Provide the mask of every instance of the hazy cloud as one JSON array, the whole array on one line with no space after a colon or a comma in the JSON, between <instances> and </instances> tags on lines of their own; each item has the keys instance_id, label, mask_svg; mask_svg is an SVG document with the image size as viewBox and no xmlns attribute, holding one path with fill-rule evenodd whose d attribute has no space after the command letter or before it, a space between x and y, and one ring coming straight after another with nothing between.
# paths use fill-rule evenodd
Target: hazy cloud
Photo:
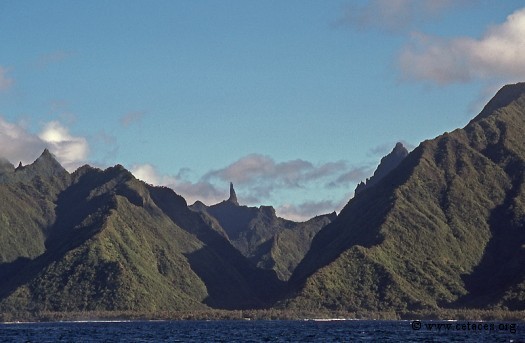
<instances>
[{"instance_id":1,"label":"hazy cloud","mask_svg":"<svg viewBox=\"0 0 525 343\"><path fill-rule=\"evenodd\" d=\"M183 179L179 177L181 173L178 176L164 175L160 174L154 166L149 164L141 164L130 167L130 170L135 177L148 183L153 185L170 187L178 194L184 197L188 204L192 204L196 201L199 200L209 205L217 203L227 198L227 190L222 191L217 189L215 186L208 182L201 180L195 183Z\"/></svg>"},{"instance_id":2,"label":"hazy cloud","mask_svg":"<svg viewBox=\"0 0 525 343\"><path fill-rule=\"evenodd\" d=\"M54 121L46 124L38 135L30 132L22 125L10 123L0 116L0 156L6 158L14 164L17 164L19 160L24 164L32 163L42 152L47 147L56 156L58 161L68 170L72 171L86 161L87 156L89 149L87 141L84 137L77 137L70 135L68 129L58 122Z\"/></svg>"},{"instance_id":3,"label":"hazy cloud","mask_svg":"<svg viewBox=\"0 0 525 343\"><path fill-rule=\"evenodd\" d=\"M335 174L339 173L346 168L346 162L342 161L325 163L326 164L315 165L311 162L299 159L282 162L277 162L268 156L256 154L252 154L242 158L226 167L222 169L211 171L204 176L204 179L208 179L217 178L227 182L231 181L238 184L244 184L269 181L281 187L286 187L288 188L301 187L302 182L316 180Z\"/></svg>"},{"instance_id":4,"label":"hazy cloud","mask_svg":"<svg viewBox=\"0 0 525 343\"><path fill-rule=\"evenodd\" d=\"M279 162L268 156L257 154L250 154L221 169L213 170L205 174L195 182L186 180L187 170L183 169L176 175L162 175L154 166L147 164L136 165L131 168L132 173L138 178L151 184L167 186L185 198L190 205L198 199L208 205L215 204L228 198L228 186L230 181L234 182L239 200L242 204L252 205L260 205L276 196L281 190L322 189L329 188L328 183L332 180L339 180L339 186L344 187L341 180L353 171L355 180L360 181L369 175L357 168L355 170L349 169L347 162L340 161L316 164L301 159ZM315 215L340 210L350 196L346 196L342 201L336 200L310 201L299 204L290 204L279 206L277 211L282 217L298 220L306 220Z\"/></svg>"},{"instance_id":5,"label":"hazy cloud","mask_svg":"<svg viewBox=\"0 0 525 343\"><path fill-rule=\"evenodd\" d=\"M144 111L134 111L124 114L126 115L121 116L119 120L122 126L127 127L131 126L130 125L139 121L143 118L146 112Z\"/></svg>"},{"instance_id":6,"label":"hazy cloud","mask_svg":"<svg viewBox=\"0 0 525 343\"><path fill-rule=\"evenodd\" d=\"M298 204L286 204L281 206L276 209L276 214L281 217L296 221L305 221L312 218L315 215L325 214L330 213L334 211L340 211L345 205L349 198L349 196L345 201L335 202L331 200L313 201L309 201Z\"/></svg>"},{"instance_id":7,"label":"hazy cloud","mask_svg":"<svg viewBox=\"0 0 525 343\"><path fill-rule=\"evenodd\" d=\"M0 91L5 91L9 89L12 85L14 82L14 80L13 79L8 77L7 74L8 70L0 66Z\"/></svg>"},{"instance_id":8,"label":"hazy cloud","mask_svg":"<svg viewBox=\"0 0 525 343\"><path fill-rule=\"evenodd\" d=\"M340 25L351 25L360 28L369 28L374 27L394 31L405 29L409 27L415 22L420 22L437 16L446 10L451 8L474 2L471 0L371 0L362 5L350 4L345 7L343 16L336 22Z\"/></svg>"},{"instance_id":9,"label":"hazy cloud","mask_svg":"<svg viewBox=\"0 0 525 343\"><path fill-rule=\"evenodd\" d=\"M209 172L203 176L203 180L207 182L217 179L225 183L232 181L235 184L244 186L246 192L245 196L255 202L259 202L270 197L274 191L282 189L292 189L303 188L308 183L312 183L328 179L336 178L348 170L347 162L342 161L332 162L315 165L311 162L299 159L282 162L277 162L268 156L256 154L251 154L240 159L226 167L218 170L214 170Z\"/></svg>"},{"instance_id":10,"label":"hazy cloud","mask_svg":"<svg viewBox=\"0 0 525 343\"><path fill-rule=\"evenodd\" d=\"M130 169L134 176L150 184L170 187L178 194L184 197L189 205L199 200L208 205L216 204L228 198L228 188L220 189L208 181L202 179L197 182L192 182L179 178L180 172L177 176L163 175L158 172L157 168L149 164L142 164L134 166ZM285 204L276 208L277 215L291 220L300 221L304 221L309 219L316 215L330 213L334 211L340 211L351 197L348 195L341 200L335 200L308 201L298 204ZM239 201L244 204L256 203L260 203L260 199L249 194L247 196L243 194ZM256 186L245 184L242 192L246 191L250 192L252 186L256 188ZM239 197L239 190L237 189L237 194Z\"/></svg>"},{"instance_id":11,"label":"hazy cloud","mask_svg":"<svg viewBox=\"0 0 525 343\"><path fill-rule=\"evenodd\" d=\"M356 167L338 176L335 180L328 183L327 186L329 188L335 188L344 186L348 186L353 183L358 183L364 180L373 174L373 169L366 166L359 166L361 167Z\"/></svg>"},{"instance_id":12,"label":"hazy cloud","mask_svg":"<svg viewBox=\"0 0 525 343\"><path fill-rule=\"evenodd\" d=\"M399 57L399 65L404 77L420 80L426 80L440 84L446 84L470 81L474 79L504 79L508 81L514 81L525 78L525 26L525 7L509 15L504 23L489 28L481 39L475 39L467 37L448 39L443 39L418 33L414 34L410 45L406 47Z\"/></svg>"}]
</instances>

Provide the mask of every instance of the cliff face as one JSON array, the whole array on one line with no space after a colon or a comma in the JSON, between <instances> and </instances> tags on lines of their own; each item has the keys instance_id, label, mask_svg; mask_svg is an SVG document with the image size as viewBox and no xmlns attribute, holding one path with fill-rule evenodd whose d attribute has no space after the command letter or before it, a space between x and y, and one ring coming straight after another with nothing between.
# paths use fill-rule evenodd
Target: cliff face
<instances>
[{"instance_id":1,"label":"cliff face","mask_svg":"<svg viewBox=\"0 0 525 343\"><path fill-rule=\"evenodd\" d=\"M523 309L525 305L525 248L525 186L524 181L525 159L525 84L505 86L475 119L465 127L424 142L407 156L402 162L379 182L351 200L335 221L319 232L312 243L312 247L291 277L297 295L285 303L292 308L308 308L398 310L452 306L485 308L496 307Z\"/></svg>"}]
</instances>

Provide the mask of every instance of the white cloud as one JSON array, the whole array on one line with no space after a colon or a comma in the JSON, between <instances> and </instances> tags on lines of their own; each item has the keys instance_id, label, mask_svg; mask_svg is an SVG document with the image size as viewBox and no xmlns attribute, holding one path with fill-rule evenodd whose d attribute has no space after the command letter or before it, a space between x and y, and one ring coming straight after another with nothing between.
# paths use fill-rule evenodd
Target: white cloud
<instances>
[{"instance_id":1,"label":"white cloud","mask_svg":"<svg viewBox=\"0 0 525 343\"><path fill-rule=\"evenodd\" d=\"M13 79L8 77L7 74L8 70L0 66L0 91L5 91L9 89L11 87L14 82L14 80Z\"/></svg>"},{"instance_id":2,"label":"white cloud","mask_svg":"<svg viewBox=\"0 0 525 343\"><path fill-rule=\"evenodd\" d=\"M166 180L169 182L165 182L164 180L161 181L162 177L158 174L156 170L152 165L148 164L143 164L139 165L133 165L130 171L137 178L147 183L154 185L164 186L168 186L173 183L175 183L173 179L172 183L171 180Z\"/></svg>"},{"instance_id":3,"label":"white cloud","mask_svg":"<svg viewBox=\"0 0 525 343\"><path fill-rule=\"evenodd\" d=\"M399 58L399 65L403 74L407 78L431 81L440 84L447 84L461 82L466 82L476 79L488 79L503 80L510 82L525 78L525 7L509 15L504 23L490 28L480 40L467 37L448 39L443 39L418 33L413 35L412 43L404 49Z\"/></svg>"},{"instance_id":4,"label":"white cloud","mask_svg":"<svg viewBox=\"0 0 525 343\"><path fill-rule=\"evenodd\" d=\"M5 158L14 164L16 164L20 161L24 164L32 163L46 147L45 143L37 136L28 132L23 126L7 122L7 121L0 116L0 156Z\"/></svg>"},{"instance_id":5,"label":"white cloud","mask_svg":"<svg viewBox=\"0 0 525 343\"><path fill-rule=\"evenodd\" d=\"M49 150L53 153L64 167L69 170L73 170L86 161L89 150L89 146L86 138L73 136L69 132L69 130L57 121L53 121L46 124L38 137L49 146Z\"/></svg>"}]
</instances>

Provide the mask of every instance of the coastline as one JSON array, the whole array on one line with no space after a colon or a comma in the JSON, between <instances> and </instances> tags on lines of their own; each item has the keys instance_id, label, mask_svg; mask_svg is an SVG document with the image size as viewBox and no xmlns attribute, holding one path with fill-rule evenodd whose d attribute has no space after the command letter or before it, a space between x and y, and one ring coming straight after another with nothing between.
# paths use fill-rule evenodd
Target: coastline
<instances>
[{"instance_id":1,"label":"coastline","mask_svg":"<svg viewBox=\"0 0 525 343\"><path fill-rule=\"evenodd\" d=\"M468 309L450 309L428 310L397 312L392 311L382 312L358 311L354 312L336 311L305 311L271 310L209 310L187 311L155 311L147 312L125 311L100 311L60 312L46 311L31 313L0 313L0 323L6 324L54 322L112 322L198 320L208 321L213 320L301 320L324 321L349 320L424 320L457 321L473 320L480 321L514 321L525 322L525 311L484 310Z\"/></svg>"}]
</instances>

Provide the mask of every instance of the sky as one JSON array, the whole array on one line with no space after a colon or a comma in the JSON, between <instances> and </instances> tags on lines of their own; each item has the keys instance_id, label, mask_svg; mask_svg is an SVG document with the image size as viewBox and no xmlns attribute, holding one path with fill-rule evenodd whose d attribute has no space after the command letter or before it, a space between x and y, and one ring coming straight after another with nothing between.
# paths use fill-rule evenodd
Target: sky
<instances>
[{"instance_id":1,"label":"sky","mask_svg":"<svg viewBox=\"0 0 525 343\"><path fill-rule=\"evenodd\" d=\"M103 169L119 163L145 182L171 187L191 204L198 199L209 205L228 198L229 182L233 182L240 203L248 206L273 205L280 216L298 221L341 209L353 195L356 184L372 175L377 164L400 140L410 150L425 140L466 125L503 84L525 81L525 1L422 0L288 0L142 1L0 0L0 155L15 164L33 162L46 146L70 172L86 163Z\"/></svg>"}]
</instances>

